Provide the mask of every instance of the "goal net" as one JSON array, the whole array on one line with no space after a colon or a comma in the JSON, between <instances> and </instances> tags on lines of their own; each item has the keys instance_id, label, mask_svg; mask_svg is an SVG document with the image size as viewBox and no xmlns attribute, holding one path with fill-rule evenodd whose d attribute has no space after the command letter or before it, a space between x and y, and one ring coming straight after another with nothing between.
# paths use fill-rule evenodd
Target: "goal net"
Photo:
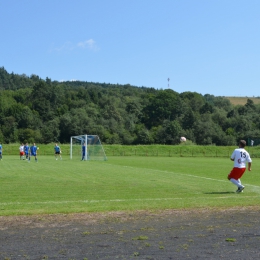
<instances>
[{"instance_id":1,"label":"goal net","mask_svg":"<svg viewBox=\"0 0 260 260\"><path fill-rule=\"evenodd\" d=\"M71 136L70 141L70 160L74 156L78 158L81 158L81 160L107 160L107 158L104 150L100 140L99 136L95 135L80 135L76 136Z\"/></svg>"}]
</instances>

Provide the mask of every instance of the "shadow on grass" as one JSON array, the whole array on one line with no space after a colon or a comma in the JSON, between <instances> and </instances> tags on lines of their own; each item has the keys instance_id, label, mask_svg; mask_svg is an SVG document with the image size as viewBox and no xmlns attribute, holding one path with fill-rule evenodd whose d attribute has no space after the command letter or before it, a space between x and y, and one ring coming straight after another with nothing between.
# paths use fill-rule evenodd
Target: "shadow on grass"
<instances>
[{"instance_id":1,"label":"shadow on grass","mask_svg":"<svg viewBox=\"0 0 260 260\"><path fill-rule=\"evenodd\" d=\"M228 191L229 192L208 192L203 194L233 194L236 192L232 192Z\"/></svg>"}]
</instances>

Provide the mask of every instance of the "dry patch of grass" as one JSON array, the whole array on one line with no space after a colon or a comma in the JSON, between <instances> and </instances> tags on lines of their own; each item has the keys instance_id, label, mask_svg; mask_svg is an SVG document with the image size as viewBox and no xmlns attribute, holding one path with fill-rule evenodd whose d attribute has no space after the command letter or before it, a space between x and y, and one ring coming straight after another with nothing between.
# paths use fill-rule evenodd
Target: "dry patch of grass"
<instances>
[{"instance_id":1,"label":"dry patch of grass","mask_svg":"<svg viewBox=\"0 0 260 260\"><path fill-rule=\"evenodd\" d=\"M244 105L246 104L248 99L252 100L254 103L255 104L260 104L260 97L224 97L227 98L229 101L230 99L231 104L236 105Z\"/></svg>"}]
</instances>

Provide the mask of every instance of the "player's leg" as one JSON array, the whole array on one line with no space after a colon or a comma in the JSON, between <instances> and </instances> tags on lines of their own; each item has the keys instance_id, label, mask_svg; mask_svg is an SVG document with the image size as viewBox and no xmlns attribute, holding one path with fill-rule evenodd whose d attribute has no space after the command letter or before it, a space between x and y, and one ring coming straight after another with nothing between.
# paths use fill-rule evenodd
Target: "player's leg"
<instances>
[{"instance_id":1,"label":"player's leg","mask_svg":"<svg viewBox=\"0 0 260 260\"><path fill-rule=\"evenodd\" d=\"M228 177L229 180L237 186L239 186L237 187L241 186L241 182L240 179L245 171L245 168L233 168L229 174Z\"/></svg>"},{"instance_id":2,"label":"player's leg","mask_svg":"<svg viewBox=\"0 0 260 260\"><path fill-rule=\"evenodd\" d=\"M240 186L238 180L237 180L233 178L231 178L230 181L235 185L238 187Z\"/></svg>"},{"instance_id":3,"label":"player's leg","mask_svg":"<svg viewBox=\"0 0 260 260\"><path fill-rule=\"evenodd\" d=\"M239 186L237 192L243 192L243 191L245 187L246 186L243 186L240 179L238 179L238 182Z\"/></svg>"},{"instance_id":4,"label":"player's leg","mask_svg":"<svg viewBox=\"0 0 260 260\"><path fill-rule=\"evenodd\" d=\"M237 188L236 192L242 192L242 191L244 188L244 186L242 186L240 181L239 179L241 175L241 171L242 172L239 168L235 168L235 166L231 171L228 176L228 178L233 184L237 186L238 190Z\"/></svg>"}]
</instances>

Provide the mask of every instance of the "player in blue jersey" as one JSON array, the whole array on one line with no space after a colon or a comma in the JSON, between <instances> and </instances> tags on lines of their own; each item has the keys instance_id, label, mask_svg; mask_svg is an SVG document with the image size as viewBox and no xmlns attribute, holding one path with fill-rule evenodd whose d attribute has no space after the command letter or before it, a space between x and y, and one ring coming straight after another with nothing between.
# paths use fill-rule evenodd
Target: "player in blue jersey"
<instances>
[{"instance_id":1,"label":"player in blue jersey","mask_svg":"<svg viewBox=\"0 0 260 260\"><path fill-rule=\"evenodd\" d=\"M57 143L56 143L54 147L54 152L56 160L58 160L58 155L60 158L61 161L62 159L61 153L62 153L60 148Z\"/></svg>"},{"instance_id":2,"label":"player in blue jersey","mask_svg":"<svg viewBox=\"0 0 260 260\"><path fill-rule=\"evenodd\" d=\"M37 152L38 148L35 143L30 147L30 155L29 160L30 162L30 157L33 156L35 157L35 161L38 162L37 156Z\"/></svg>"},{"instance_id":3,"label":"player in blue jersey","mask_svg":"<svg viewBox=\"0 0 260 260\"><path fill-rule=\"evenodd\" d=\"M2 160L2 150L3 152L2 144L0 142L0 160Z\"/></svg>"},{"instance_id":4,"label":"player in blue jersey","mask_svg":"<svg viewBox=\"0 0 260 260\"><path fill-rule=\"evenodd\" d=\"M87 159L85 159L86 153L86 145L87 144L83 143L82 148L82 161Z\"/></svg>"},{"instance_id":5,"label":"player in blue jersey","mask_svg":"<svg viewBox=\"0 0 260 260\"><path fill-rule=\"evenodd\" d=\"M30 151L30 148L27 142L24 146L24 151L26 159L27 160L29 159L30 153L29 155Z\"/></svg>"}]
</instances>

